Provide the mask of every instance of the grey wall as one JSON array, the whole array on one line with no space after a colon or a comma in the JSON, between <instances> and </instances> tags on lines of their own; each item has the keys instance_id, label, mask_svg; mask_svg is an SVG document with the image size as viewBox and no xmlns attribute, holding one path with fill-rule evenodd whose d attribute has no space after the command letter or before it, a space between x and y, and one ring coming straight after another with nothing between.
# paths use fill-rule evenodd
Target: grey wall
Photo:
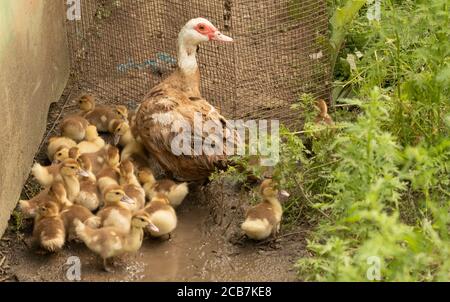
<instances>
[{"instance_id":1,"label":"grey wall","mask_svg":"<svg viewBox=\"0 0 450 302\"><path fill-rule=\"evenodd\" d=\"M64 22L65 14L65 1L30 0L1 0L0 5L0 157L0 237L4 231L11 213L17 202L24 182L28 174L35 153L43 136L46 124L46 119L50 103L58 100L66 84L69 73L69 59Z\"/></svg>"}]
</instances>

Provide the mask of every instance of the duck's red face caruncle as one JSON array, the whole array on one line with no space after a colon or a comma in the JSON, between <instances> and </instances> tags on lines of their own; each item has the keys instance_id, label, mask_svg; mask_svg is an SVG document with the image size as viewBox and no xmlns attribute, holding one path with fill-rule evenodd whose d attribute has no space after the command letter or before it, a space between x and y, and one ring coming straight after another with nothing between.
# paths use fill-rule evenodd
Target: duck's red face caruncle
<instances>
[{"instance_id":1,"label":"duck's red face caruncle","mask_svg":"<svg viewBox=\"0 0 450 302\"><path fill-rule=\"evenodd\" d=\"M213 26L206 23L199 23L195 26L195 30L199 33L208 37L208 40L212 40L226 42L233 42L232 38L221 33L218 29Z\"/></svg>"}]
</instances>

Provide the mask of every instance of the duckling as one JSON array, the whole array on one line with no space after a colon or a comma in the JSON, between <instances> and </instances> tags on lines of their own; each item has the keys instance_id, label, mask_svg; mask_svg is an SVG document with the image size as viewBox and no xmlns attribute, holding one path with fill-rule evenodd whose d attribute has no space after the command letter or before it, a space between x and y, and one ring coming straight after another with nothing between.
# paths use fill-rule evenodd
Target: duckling
<instances>
[{"instance_id":1,"label":"duckling","mask_svg":"<svg viewBox=\"0 0 450 302\"><path fill-rule=\"evenodd\" d=\"M122 106L119 108L112 108L107 106L97 105L95 103L95 98L90 95L85 95L80 98L79 103L80 108L82 112L82 116L92 125L96 125L98 132L108 132L109 125L112 120L117 119L121 119L128 114L126 107Z\"/></svg>"},{"instance_id":2,"label":"duckling","mask_svg":"<svg viewBox=\"0 0 450 302\"><path fill-rule=\"evenodd\" d=\"M137 213L145 212L148 216L153 225L159 229L155 230L150 228L147 229L151 236L156 237L161 237L167 235L170 239L170 235L177 226L177 217L175 211L167 198L164 194L158 194L152 198L148 205L142 210Z\"/></svg>"},{"instance_id":3,"label":"duckling","mask_svg":"<svg viewBox=\"0 0 450 302\"><path fill-rule=\"evenodd\" d=\"M60 147L55 154L54 154L52 163L54 164L58 164L65 160L66 159L71 157L70 154L70 149L66 147ZM75 148L77 147L72 147Z\"/></svg>"},{"instance_id":4,"label":"duckling","mask_svg":"<svg viewBox=\"0 0 450 302\"><path fill-rule=\"evenodd\" d=\"M156 180L151 170L147 168L139 171L139 179L142 184L147 198L150 200L159 193L162 193L167 196L171 206L178 207L182 202L189 192L188 186L186 182L180 183L178 184L171 180L167 179L160 180Z\"/></svg>"},{"instance_id":5,"label":"duckling","mask_svg":"<svg viewBox=\"0 0 450 302\"><path fill-rule=\"evenodd\" d=\"M267 238L271 235L276 235L279 229L282 216L282 207L279 201L278 196L279 192L274 187L273 181L270 179L265 179L260 186L260 191L263 201L257 205L252 207L247 211L246 218L241 227L244 233L250 238L256 240L262 240ZM285 191L281 191L281 195L288 195Z\"/></svg>"},{"instance_id":6,"label":"duckling","mask_svg":"<svg viewBox=\"0 0 450 302\"><path fill-rule=\"evenodd\" d=\"M320 99L317 102L317 106L320 112L318 114L315 120L316 125L317 124L321 124L323 123L327 125L332 125L334 124L333 119L329 116L328 112L328 108L326 103L324 100Z\"/></svg>"},{"instance_id":7,"label":"duckling","mask_svg":"<svg viewBox=\"0 0 450 302\"><path fill-rule=\"evenodd\" d=\"M123 188L127 196L128 196L136 202L133 204L129 204L130 210L135 211L141 209L145 206L145 192L134 173L134 167L131 161L127 160L121 162L119 166L120 172L120 184Z\"/></svg>"},{"instance_id":8,"label":"duckling","mask_svg":"<svg viewBox=\"0 0 450 302\"><path fill-rule=\"evenodd\" d=\"M40 205L38 209L37 214L34 225L33 234L34 240L44 249L50 252L54 252L61 249L64 245L65 241L65 231L64 224L59 214L59 208L57 204L51 201L47 201Z\"/></svg>"},{"instance_id":9,"label":"duckling","mask_svg":"<svg viewBox=\"0 0 450 302\"><path fill-rule=\"evenodd\" d=\"M61 164L52 163L50 166L43 166L39 163L35 163L32 168L31 171L32 174L39 184L43 186L43 187L47 187L51 186L54 181L58 178L61 166Z\"/></svg>"},{"instance_id":10,"label":"duckling","mask_svg":"<svg viewBox=\"0 0 450 302\"><path fill-rule=\"evenodd\" d=\"M123 254L136 252L142 246L143 238L143 228L151 224L147 216L148 215L137 214L132 217L130 230L124 232L123 230L113 227L105 227L98 229L91 228L83 223L79 220L75 220L76 232L77 236L84 242L89 249L100 256L103 261L103 267L107 272L112 272L112 270L108 264L108 260L113 257L119 256ZM153 229L157 229L154 225Z\"/></svg>"},{"instance_id":11,"label":"duckling","mask_svg":"<svg viewBox=\"0 0 450 302\"><path fill-rule=\"evenodd\" d=\"M126 121L128 119L129 113L128 108L126 106L122 105L116 105L115 107L116 113L121 117L119 118Z\"/></svg>"},{"instance_id":12,"label":"duckling","mask_svg":"<svg viewBox=\"0 0 450 302\"><path fill-rule=\"evenodd\" d=\"M128 159L135 154L140 156L145 159L147 156L143 145L135 139L129 126L128 122L124 121L114 120L112 124L111 130L114 135L114 144L118 144L123 147L121 154L121 159L124 160Z\"/></svg>"},{"instance_id":13,"label":"duckling","mask_svg":"<svg viewBox=\"0 0 450 302\"><path fill-rule=\"evenodd\" d=\"M73 205L68 207L67 207L61 211L60 216L63 221L66 232L66 240L71 241L77 239L74 222L76 218L77 219L84 223L88 226L92 228L98 228L101 223L100 217L94 215L90 210L83 206L79 205Z\"/></svg>"},{"instance_id":14,"label":"duckling","mask_svg":"<svg viewBox=\"0 0 450 302\"><path fill-rule=\"evenodd\" d=\"M67 198L67 194L62 182L58 181L55 182L49 187L43 190L30 200L20 200L18 204L19 204L19 208L25 218L33 218L36 216L38 207L47 201L51 201L57 203L60 208L73 205Z\"/></svg>"},{"instance_id":15,"label":"duckling","mask_svg":"<svg viewBox=\"0 0 450 302\"><path fill-rule=\"evenodd\" d=\"M61 166L60 170L60 174L59 176L67 192L68 199L73 202L80 193L80 184L78 176L89 177L89 174L81 168L78 162L73 159L69 158L64 160Z\"/></svg>"},{"instance_id":16,"label":"duckling","mask_svg":"<svg viewBox=\"0 0 450 302\"><path fill-rule=\"evenodd\" d=\"M119 164L120 176L120 184L123 185L131 184L140 187L141 185L138 179L135 174L135 168L133 164L130 160L124 160Z\"/></svg>"},{"instance_id":17,"label":"duckling","mask_svg":"<svg viewBox=\"0 0 450 302\"><path fill-rule=\"evenodd\" d=\"M86 130L86 140L79 143L78 143L77 147L78 147L80 154L89 153L93 153L97 152L102 149L105 145L105 142L98 134L96 126L92 125L89 125Z\"/></svg>"},{"instance_id":18,"label":"duckling","mask_svg":"<svg viewBox=\"0 0 450 302\"><path fill-rule=\"evenodd\" d=\"M91 172L95 175L100 172L100 170L104 167L105 163L105 158L107 154L107 146L98 151L93 153L87 153L81 154L77 146L69 149L63 149L64 152L60 154L58 153L55 154L55 159L57 162L61 162L68 158L71 158L76 160L80 160L84 161L89 160L91 165Z\"/></svg>"},{"instance_id":19,"label":"duckling","mask_svg":"<svg viewBox=\"0 0 450 302\"><path fill-rule=\"evenodd\" d=\"M91 211L97 210L100 204L100 196L97 184L96 178L92 171L92 165L89 157L82 155L77 160L82 170L86 171L89 176L85 177L81 176L80 183L80 192L74 200L74 202L85 207Z\"/></svg>"},{"instance_id":20,"label":"duckling","mask_svg":"<svg viewBox=\"0 0 450 302\"><path fill-rule=\"evenodd\" d=\"M104 227L114 227L121 230L125 232L129 231L132 213L127 204L133 204L134 200L127 196L124 191L120 186L115 185L108 187L104 195L104 199L105 205L97 214L101 221L101 225Z\"/></svg>"},{"instance_id":21,"label":"duckling","mask_svg":"<svg viewBox=\"0 0 450 302\"><path fill-rule=\"evenodd\" d=\"M101 194L104 194L107 187L111 185L119 185L119 168L118 168L120 160L120 156L119 151L116 147L108 146L106 152L105 163L100 171L96 174L98 187L99 187Z\"/></svg>"},{"instance_id":22,"label":"duckling","mask_svg":"<svg viewBox=\"0 0 450 302\"><path fill-rule=\"evenodd\" d=\"M81 141L85 138L86 134L87 127L89 126L89 122L84 118L78 115L71 115L64 118L60 125L60 128L62 136L69 138L77 142Z\"/></svg>"},{"instance_id":23,"label":"duckling","mask_svg":"<svg viewBox=\"0 0 450 302\"><path fill-rule=\"evenodd\" d=\"M50 137L47 149L47 154L50 161L53 161L55 153L59 151L64 148L70 149L71 148L76 146L77 144L75 141L69 138L65 137Z\"/></svg>"}]
</instances>

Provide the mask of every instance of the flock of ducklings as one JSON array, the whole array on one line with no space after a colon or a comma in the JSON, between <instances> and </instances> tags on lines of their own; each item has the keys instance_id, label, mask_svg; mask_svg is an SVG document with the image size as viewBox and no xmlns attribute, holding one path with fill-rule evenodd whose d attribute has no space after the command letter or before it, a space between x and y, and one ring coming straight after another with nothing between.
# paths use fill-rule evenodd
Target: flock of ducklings
<instances>
[{"instance_id":1,"label":"flock of ducklings","mask_svg":"<svg viewBox=\"0 0 450 302\"><path fill-rule=\"evenodd\" d=\"M177 183L169 179L156 180L152 170L148 168L148 158L145 150L140 142L134 138L129 124L134 115L124 105L112 106L96 105L94 96L84 95L79 100L79 112L64 118L60 125L61 136L50 137L47 149L47 155L52 164L46 167L36 162L32 169L33 176L44 189L32 199L19 201L19 206L25 218L34 218L33 240L45 251L54 252L62 249L67 241L76 240L81 241L93 252L101 256L105 271L112 271L110 260L116 256L137 251L141 247L145 233L152 237L169 238L177 225L176 207L180 205L189 192L187 183ZM282 214L282 208L278 199L278 193L271 180L264 180L260 188L262 202L250 209L241 228L248 237L257 240L265 239L278 231ZM110 145L97 132L106 132L112 134L114 138Z\"/></svg>"}]
</instances>

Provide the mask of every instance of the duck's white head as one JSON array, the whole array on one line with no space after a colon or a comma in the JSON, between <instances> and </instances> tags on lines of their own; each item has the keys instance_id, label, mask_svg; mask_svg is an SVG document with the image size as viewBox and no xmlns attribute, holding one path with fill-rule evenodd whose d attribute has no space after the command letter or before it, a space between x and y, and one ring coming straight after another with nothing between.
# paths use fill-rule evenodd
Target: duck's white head
<instances>
[{"instance_id":1,"label":"duck's white head","mask_svg":"<svg viewBox=\"0 0 450 302\"><path fill-rule=\"evenodd\" d=\"M233 42L233 39L221 33L211 22L204 18L195 18L190 20L189 20L181 30L179 34L179 43L195 46L203 42L211 41L212 40L226 42Z\"/></svg>"},{"instance_id":2,"label":"duck's white head","mask_svg":"<svg viewBox=\"0 0 450 302\"><path fill-rule=\"evenodd\" d=\"M195 72L197 69L196 53L198 45L204 42L212 41L233 42L233 39L221 33L211 22L204 18L195 18L190 20L189 20L181 30L178 37L178 46L179 50L178 55L178 65L184 72L189 73Z\"/></svg>"}]
</instances>

